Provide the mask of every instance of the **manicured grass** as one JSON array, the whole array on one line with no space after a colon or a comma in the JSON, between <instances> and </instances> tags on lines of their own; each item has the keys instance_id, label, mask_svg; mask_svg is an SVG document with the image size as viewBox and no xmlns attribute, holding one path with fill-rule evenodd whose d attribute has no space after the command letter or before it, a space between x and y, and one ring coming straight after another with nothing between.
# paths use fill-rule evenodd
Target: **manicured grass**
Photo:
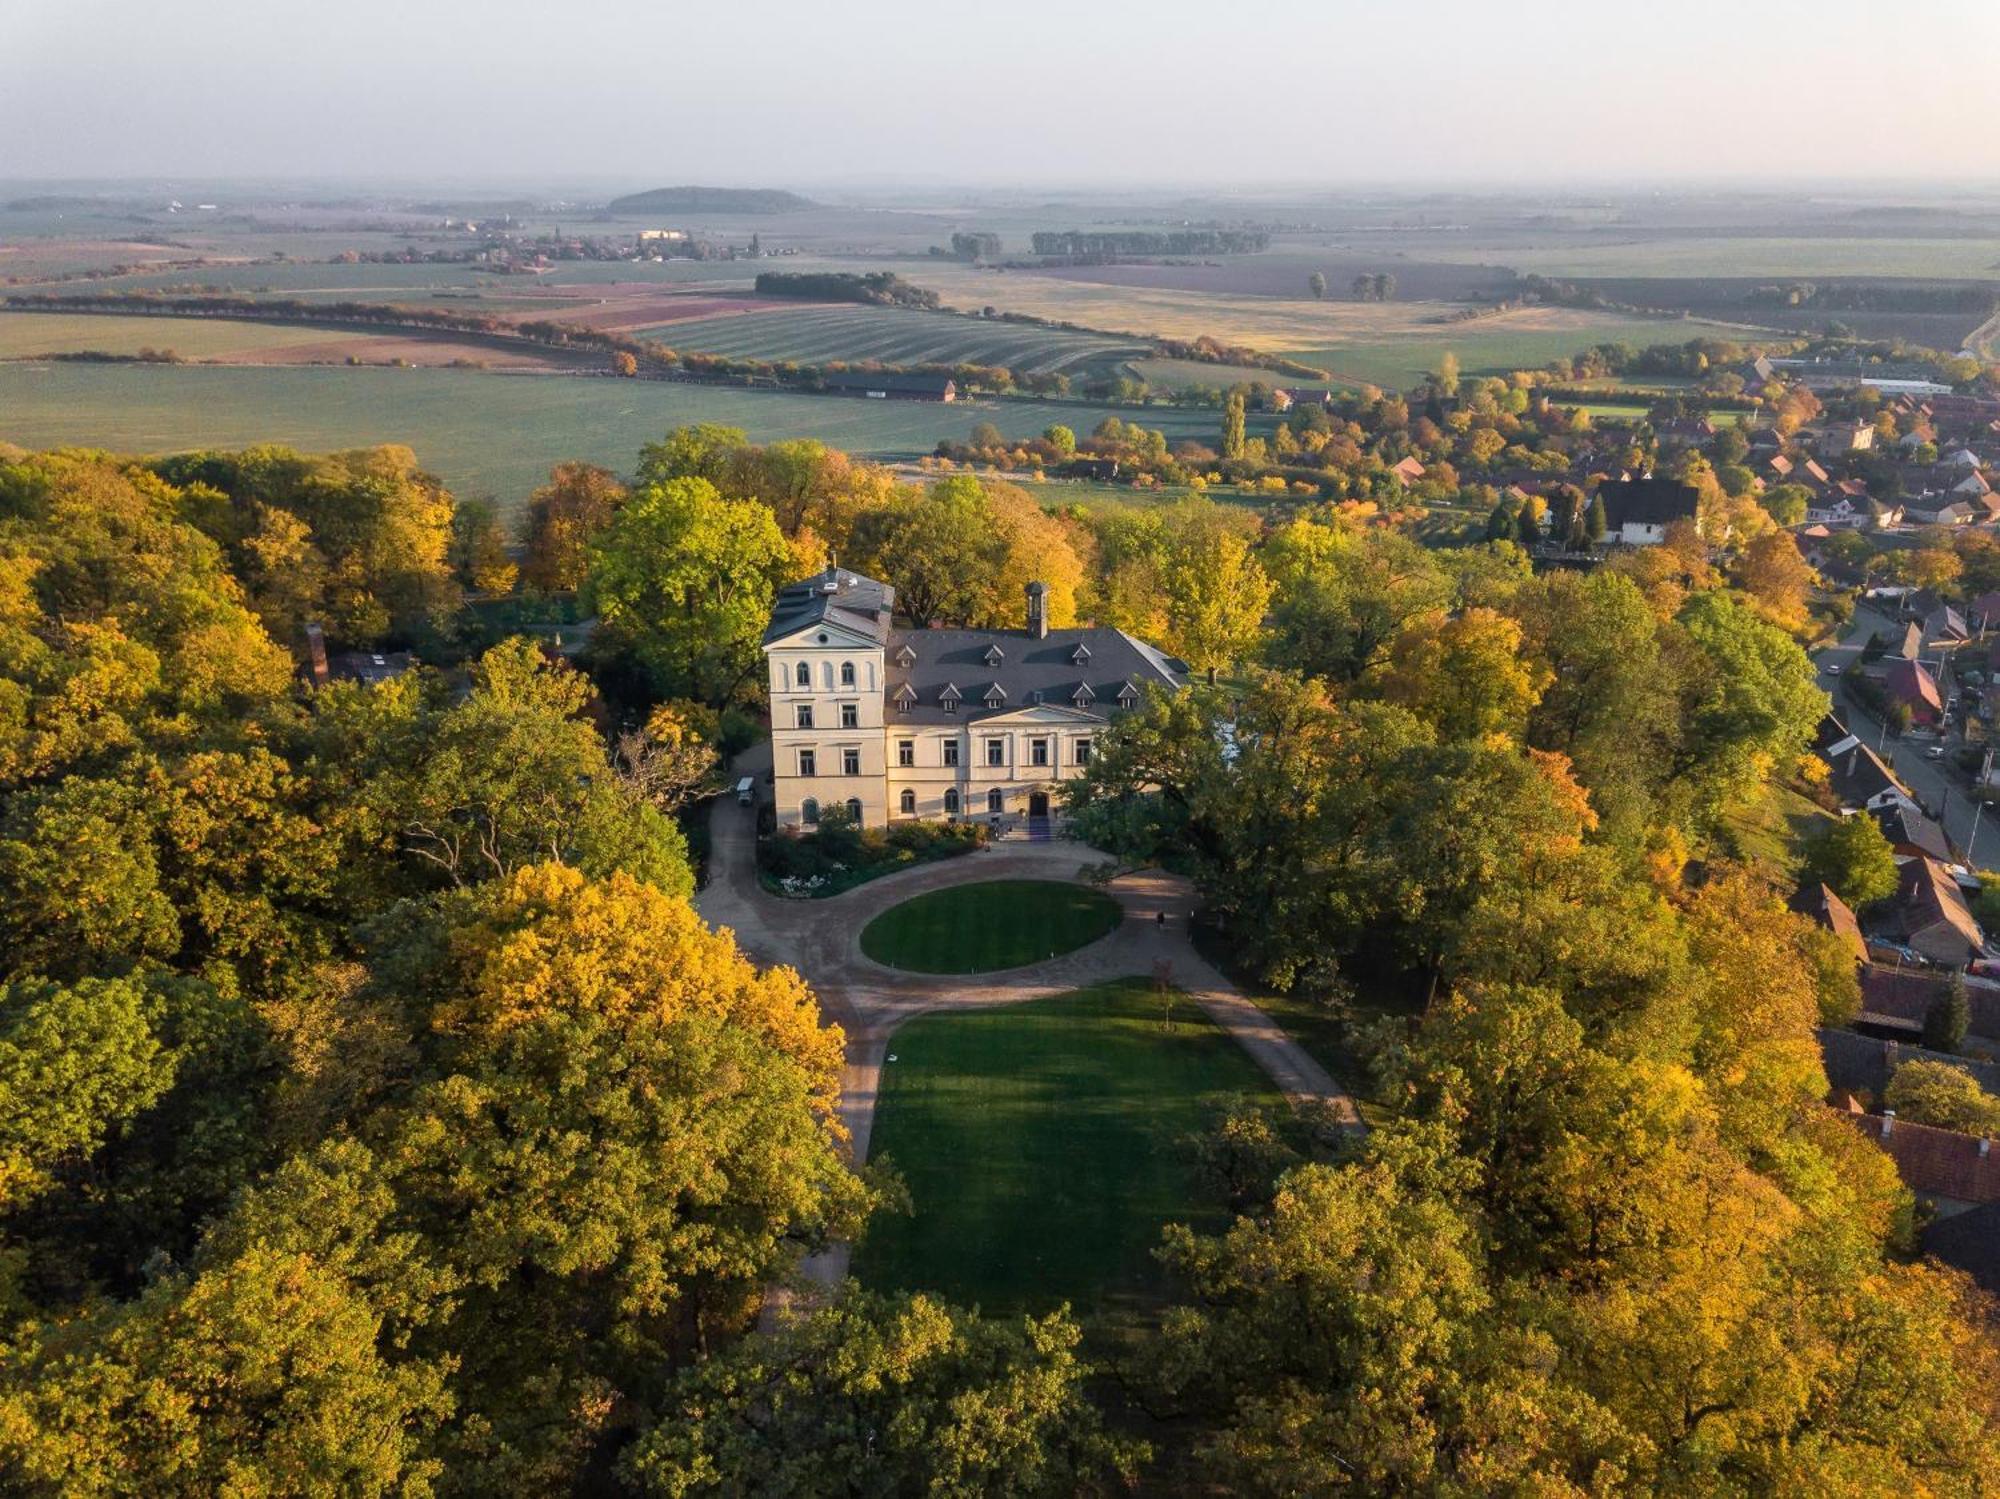
<instances>
[{"instance_id":1,"label":"manicured grass","mask_svg":"<svg viewBox=\"0 0 2000 1499\"><path fill-rule=\"evenodd\" d=\"M942 889L918 896L879 915L862 930L860 942L865 955L889 966L925 973L974 973L1017 967L1081 947L1115 929L1122 917L1120 905L1103 892L1070 883L1042 881L993 881Z\"/></svg>"},{"instance_id":2,"label":"manicured grass","mask_svg":"<svg viewBox=\"0 0 2000 1499\"><path fill-rule=\"evenodd\" d=\"M1132 1321L1158 1308L1165 1290L1153 1254L1165 1225L1179 1221L1212 1230L1226 1220L1220 1205L1202 1200L1183 1139L1209 1124L1227 1100L1240 1096L1277 1109L1283 1102L1247 1054L1186 999L1175 995L1169 1030L1162 997L1149 980L1129 979L1027 1004L919 1018L895 1034L883 1075L870 1158L892 1163L911 1190L912 1214L877 1218L856 1256L856 1274L871 1287L930 1290L994 1313L1047 1310L1067 1300L1079 1313Z\"/></svg>"}]
</instances>

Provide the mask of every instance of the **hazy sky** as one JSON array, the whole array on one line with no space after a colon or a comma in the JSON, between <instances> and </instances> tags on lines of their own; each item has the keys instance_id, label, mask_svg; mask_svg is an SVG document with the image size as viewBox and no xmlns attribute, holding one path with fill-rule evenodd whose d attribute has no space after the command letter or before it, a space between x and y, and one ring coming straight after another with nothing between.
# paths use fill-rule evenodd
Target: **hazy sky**
<instances>
[{"instance_id":1,"label":"hazy sky","mask_svg":"<svg viewBox=\"0 0 2000 1499\"><path fill-rule=\"evenodd\" d=\"M0 178L101 176L472 177L521 182L598 178L801 186L909 179L971 183L1458 183L1673 178L2000 179L2000 122L1987 87L2000 46L2000 0L1601 0L1240 3L850 0L11 0L0 3Z\"/></svg>"}]
</instances>

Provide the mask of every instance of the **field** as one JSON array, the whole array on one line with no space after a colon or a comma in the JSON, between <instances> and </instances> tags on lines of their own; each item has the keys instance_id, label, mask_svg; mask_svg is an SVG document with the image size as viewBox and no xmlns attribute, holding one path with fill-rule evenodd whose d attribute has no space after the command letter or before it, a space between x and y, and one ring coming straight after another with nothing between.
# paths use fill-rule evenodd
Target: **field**
<instances>
[{"instance_id":1,"label":"field","mask_svg":"<svg viewBox=\"0 0 2000 1499\"><path fill-rule=\"evenodd\" d=\"M809 363L873 361L902 365L934 363L1004 365L1035 373L1108 373L1129 358L1143 357L1146 347L1130 341L904 309L879 307L816 306L771 308L739 315L681 321L639 331L641 335L684 352L697 351L742 358Z\"/></svg>"},{"instance_id":2,"label":"field","mask_svg":"<svg viewBox=\"0 0 2000 1499\"><path fill-rule=\"evenodd\" d=\"M39 364L0 364L0 440L33 447L80 444L136 453L272 442L321 451L391 442L408 444L457 493L491 495L507 510L517 509L559 460L584 459L627 472L641 447L675 425L707 421L742 427L758 442L809 436L850 452L886 458L926 455L943 438L963 439L977 422L991 421L1009 436L1030 436L1059 421L1086 432L1113 409L1087 403L961 402L950 405L878 401L602 378L488 374L449 370ZM1140 418L1169 437L1214 439L1216 413L1159 408Z\"/></svg>"},{"instance_id":3,"label":"field","mask_svg":"<svg viewBox=\"0 0 2000 1499\"><path fill-rule=\"evenodd\" d=\"M0 359L21 359L46 354L86 351L131 355L143 348L172 349L185 358L224 358L329 341L330 330L222 320L103 316L90 314L20 313L0 312Z\"/></svg>"},{"instance_id":4,"label":"field","mask_svg":"<svg viewBox=\"0 0 2000 1499\"><path fill-rule=\"evenodd\" d=\"M1504 264L1522 272L1561 277L1795 277L1874 276L1926 278L1989 277L2000 275L2000 237L1749 236L1654 235L1602 231L1550 241L1514 243L1498 240L1453 244L1447 240L1426 246L1425 253L1445 261Z\"/></svg>"},{"instance_id":5,"label":"field","mask_svg":"<svg viewBox=\"0 0 2000 1499\"><path fill-rule=\"evenodd\" d=\"M923 973L980 973L1021 966L1082 947L1114 930L1122 918L1122 906L1100 890L1058 882L1013 880L949 887L917 896L880 914L864 928L859 939L863 952L877 963Z\"/></svg>"},{"instance_id":6,"label":"field","mask_svg":"<svg viewBox=\"0 0 2000 1499\"><path fill-rule=\"evenodd\" d=\"M1067 1301L1079 1312L1135 1321L1159 1306L1164 1277L1152 1254L1169 1222L1218 1227L1224 1214L1199 1199L1182 1141L1234 1095L1279 1105L1269 1082L1239 1046L1183 998L1175 1002L1171 1032L1150 982L1133 979L1017 1006L920 1018L897 1032L884 1073L870 1155L893 1164L911 1188L913 1215L877 1218L856 1257L856 1275L873 1287L933 1291L994 1313L1045 1311Z\"/></svg>"}]
</instances>

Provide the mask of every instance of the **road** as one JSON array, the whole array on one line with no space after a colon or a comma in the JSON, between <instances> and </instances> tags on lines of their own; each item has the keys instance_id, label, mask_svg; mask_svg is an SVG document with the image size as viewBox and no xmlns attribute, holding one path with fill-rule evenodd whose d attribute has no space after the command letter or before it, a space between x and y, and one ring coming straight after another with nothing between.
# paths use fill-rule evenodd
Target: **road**
<instances>
[{"instance_id":1,"label":"road","mask_svg":"<svg viewBox=\"0 0 2000 1499\"><path fill-rule=\"evenodd\" d=\"M1976 814L1970 779L1948 760L1932 762L1923 753L1934 740L1884 738L1882 723L1842 690L1842 676L1857 669L1860 652L1872 633L1881 631L1887 639L1902 626L1864 604L1858 605L1846 636L1839 644L1822 649L1813 657L1820 670L1820 684L1834 700L1836 712L1854 733L1880 752L1929 813L1943 824L1955 849L1969 852L1973 869L2000 868L2000 813ZM1839 664L1842 673L1829 674L1827 666ZM1977 847L1970 846L1977 820Z\"/></svg>"}]
</instances>

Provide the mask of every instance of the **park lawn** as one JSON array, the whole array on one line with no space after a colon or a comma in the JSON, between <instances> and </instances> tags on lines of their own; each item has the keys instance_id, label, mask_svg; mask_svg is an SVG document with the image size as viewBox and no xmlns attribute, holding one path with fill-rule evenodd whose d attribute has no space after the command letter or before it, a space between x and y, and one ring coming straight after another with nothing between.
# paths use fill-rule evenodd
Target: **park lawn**
<instances>
[{"instance_id":1,"label":"park lawn","mask_svg":"<svg viewBox=\"0 0 2000 1499\"><path fill-rule=\"evenodd\" d=\"M1104 892L1067 882L1013 880L983 882L928 892L885 911L864 928L859 939L863 952L875 961L909 971L944 974L979 973L1021 966L1079 948L1112 931L1122 921L1122 907Z\"/></svg>"},{"instance_id":2,"label":"park lawn","mask_svg":"<svg viewBox=\"0 0 2000 1499\"><path fill-rule=\"evenodd\" d=\"M1221 1204L1208 1202L1196 1184L1184 1138L1207 1127L1228 1101L1243 1098L1280 1110L1283 1099L1239 1045L1185 998L1174 994L1169 1028L1165 999L1149 979L1131 978L1020 1005L926 1016L896 1032L882 1078L870 1159L892 1164L911 1192L911 1214L878 1216L856 1254L855 1274L871 1288L930 1291L994 1314L1047 1311L1067 1301L1080 1315L1103 1319L1113 1335L1147 1321L1165 1300L1166 1278L1153 1256L1165 1225L1181 1221L1211 1231L1228 1221Z\"/></svg>"}]
</instances>

